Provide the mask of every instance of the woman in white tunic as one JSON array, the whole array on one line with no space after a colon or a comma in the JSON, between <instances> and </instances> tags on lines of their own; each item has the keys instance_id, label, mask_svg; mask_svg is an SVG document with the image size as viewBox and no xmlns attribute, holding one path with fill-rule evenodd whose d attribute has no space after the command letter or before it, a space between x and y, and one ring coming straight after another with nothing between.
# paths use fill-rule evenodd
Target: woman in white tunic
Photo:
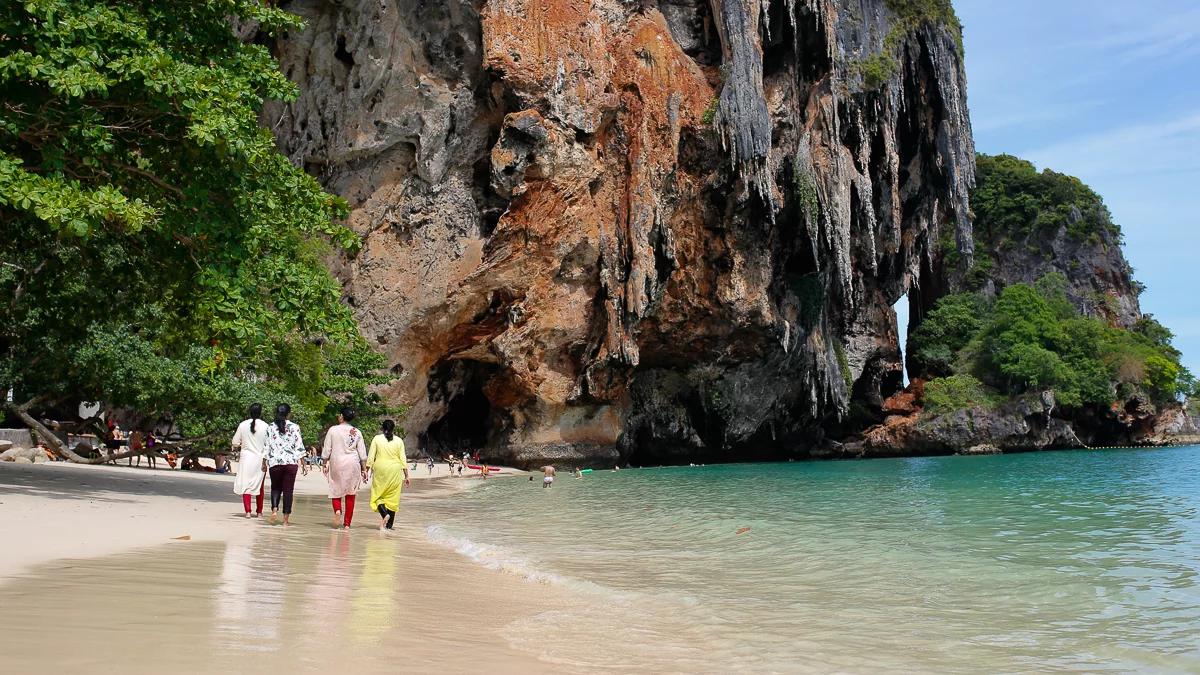
<instances>
[{"instance_id":1,"label":"woman in white tunic","mask_svg":"<svg viewBox=\"0 0 1200 675\"><path fill-rule=\"evenodd\" d=\"M254 402L249 408L249 419L240 423L232 440L231 447L235 450L240 451L238 472L234 484L235 493L241 494L246 518L251 518L251 496L256 494L256 509L252 517L260 517L263 509L265 476L264 466L265 446L268 425L261 420L262 405Z\"/></svg>"}]
</instances>

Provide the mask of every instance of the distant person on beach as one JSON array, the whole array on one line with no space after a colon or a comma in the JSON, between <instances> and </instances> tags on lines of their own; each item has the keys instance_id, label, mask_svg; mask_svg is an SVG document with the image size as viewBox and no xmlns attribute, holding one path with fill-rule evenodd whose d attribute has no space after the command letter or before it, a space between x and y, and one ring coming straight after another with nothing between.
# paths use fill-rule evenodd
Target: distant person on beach
<instances>
[{"instance_id":1,"label":"distant person on beach","mask_svg":"<svg viewBox=\"0 0 1200 675\"><path fill-rule=\"evenodd\" d=\"M157 447L157 439L153 431L146 433L145 440L145 446L147 451L146 456L150 468L155 469L157 461L160 453Z\"/></svg>"},{"instance_id":2,"label":"distant person on beach","mask_svg":"<svg viewBox=\"0 0 1200 675\"><path fill-rule=\"evenodd\" d=\"M240 423L231 441L231 448L235 451L239 451L239 466L234 485L234 492L241 495L246 519L251 517L251 496L256 495L254 517L260 517L263 509L265 479L264 462L268 424L262 421L262 407L260 403L254 403L249 407L247 419Z\"/></svg>"},{"instance_id":3,"label":"distant person on beach","mask_svg":"<svg viewBox=\"0 0 1200 675\"><path fill-rule=\"evenodd\" d=\"M326 434L322 452L323 470L328 483L334 514L333 527L338 527L340 519L343 529L350 529L355 506L356 495L366 478L367 451L361 432L349 423L357 416L351 408L344 408L338 417L338 424L330 428Z\"/></svg>"},{"instance_id":4,"label":"distant person on beach","mask_svg":"<svg viewBox=\"0 0 1200 675\"><path fill-rule=\"evenodd\" d=\"M583 478L583 474L581 469L580 468L576 468L574 474L575 472L575 478L577 479L581 479Z\"/></svg>"},{"instance_id":5,"label":"distant person on beach","mask_svg":"<svg viewBox=\"0 0 1200 675\"><path fill-rule=\"evenodd\" d=\"M108 452L108 460L115 465L115 460L112 459L114 455L121 446L123 437L120 427L115 424L111 419L107 422L108 430L107 436L104 440L104 445Z\"/></svg>"},{"instance_id":6,"label":"distant person on beach","mask_svg":"<svg viewBox=\"0 0 1200 675\"><path fill-rule=\"evenodd\" d=\"M60 461L60 459L56 453L49 447L48 447L44 441L39 440L35 447L46 455L49 461L53 462Z\"/></svg>"},{"instance_id":7,"label":"distant person on beach","mask_svg":"<svg viewBox=\"0 0 1200 675\"><path fill-rule=\"evenodd\" d=\"M388 419L383 422L381 434L375 436L371 444L366 466L372 473L371 496L371 509L379 513L381 519L380 530L391 530L398 510L402 487L410 484L409 468L403 440L395 435L395 421Z\"/></svg>"},{"instance_id":8,"label":"distant person on beach","mask_svg":"<svg viewBox=\"0 0 1200 675\"><path fill-rule=\"evenodd\" d=\"M544 475L543 484L544 489L552 486L556 475L556 471L554 466L549 465L541 467Z\"/></svg>"},{"instance_id":9,"label":"distant person on beach","mask_svg":"<svg viewBox=\"0 0 1200 675\"><path fill-rule=\"evenodd\" d=\"M131 451L136 452L143 450L145 447L142 435L140 431L136 430L129 435L129 447ZM130 456L128 463L129 466L133 466L134 462L134 456ZM141 459L142 459L141 455L136 455L137 464L140 468Z\"/></svg>"},{"instance_id":10,"label":"distant person on beach","mask_svg":"<svg viewBox=\"0 0 1200 675\"><path fill-rule=\"evenodd\" d=\"M435 463L431 456L427 455L426 460L429 475L432 475L434 468Z\"/></svg>"},{"instance_id":11,"label":"distant person on beach","mask_svg":"<svg viewBox=\"0 0 1200 675\"><path fill-rule=\"evenodd\" d=\"M283 512L283 525L289 526L292 509L295 482L305 450L300 429L295 423L288 420L291 410L288 404L282 403L276 406L274 420L267 428L265 448L265 456L262 463L263 468L268 471L272 482L271 497L271 521L275 523L281 500Z\"/></svg>"}]
</instances>

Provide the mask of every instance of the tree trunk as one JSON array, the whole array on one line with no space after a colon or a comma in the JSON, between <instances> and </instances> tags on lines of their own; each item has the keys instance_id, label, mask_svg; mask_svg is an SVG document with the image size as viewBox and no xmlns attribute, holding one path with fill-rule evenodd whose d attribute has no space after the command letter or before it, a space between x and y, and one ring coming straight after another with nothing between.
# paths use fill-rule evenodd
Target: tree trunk
<instances>
[{"instance_id":1,"label":"tree trunk","mask_svg":"<svg viewBox=\"0 0 1200 675\"><path fill-rule=\"evenodd\" d=\"M134 456L148 454L148 449L132 450L126 452L109 455L104 454L105 447L99 448L100 456L95 458L87 458L77 454L59 439L54 433L28 412L28 408L34 403L32 401L20 406L10 404L6 405L10 411L36 432L39 437L49 445L56 453L74 463L92 465L105 463Z\"/></svg>"}]
</instances>

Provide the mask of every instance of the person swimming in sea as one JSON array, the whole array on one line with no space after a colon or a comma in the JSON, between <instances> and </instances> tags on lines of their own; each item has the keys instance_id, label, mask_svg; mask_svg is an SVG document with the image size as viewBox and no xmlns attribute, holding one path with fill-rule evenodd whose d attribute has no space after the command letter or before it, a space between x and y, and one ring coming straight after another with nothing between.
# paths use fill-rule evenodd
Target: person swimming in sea
<instances>
[{"instance_id":1,"label":"person swimming in sea","mask_svg":"<svg viewBox=\"0 0 1200 675\"><path fill-rule=\"evenodd\" d=\"M551 465L541 467L544 475L543 482L543 487L548 488L552 486L556 473L555 467Z\"/></svg>"}]
</instances>

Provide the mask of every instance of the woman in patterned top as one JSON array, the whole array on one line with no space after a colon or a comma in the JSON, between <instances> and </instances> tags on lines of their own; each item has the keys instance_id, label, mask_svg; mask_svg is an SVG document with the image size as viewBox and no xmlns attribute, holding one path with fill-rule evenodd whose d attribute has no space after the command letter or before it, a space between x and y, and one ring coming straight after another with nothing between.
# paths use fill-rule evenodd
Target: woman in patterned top
<instances>
[{"instance_id":1,"label":"woman in patterned top","mask_svg":"<svg viewBox=\"0 0 1200 675\"><path fill-rule=\"evenodd\" d=\"M334 514L333 526L350 529L355 507L356 494L365 480L367 451L361 432L349 423L355 419L355 412L349 408L344 408L338 416L338 424L329 429L324 440L322 456L324 473L327 480Z\"/></svg>"},{"instance_id":2,"label":"woman in patterned top","mask_svg":"<svg viewBox=\"0 0 1200 675\"><path fill-rule=\"evenodd\" d=\"M276 406L274 423L267 427L263 468L269 471L271 482L271 520L273 524L276 520L278 507L282 496L283 510L283 524L288 527L293 503L294 486L301 462L306 453L299 427L288 419L290 415L290 406L284 402Z\"/></svg>"}]
</instances>

